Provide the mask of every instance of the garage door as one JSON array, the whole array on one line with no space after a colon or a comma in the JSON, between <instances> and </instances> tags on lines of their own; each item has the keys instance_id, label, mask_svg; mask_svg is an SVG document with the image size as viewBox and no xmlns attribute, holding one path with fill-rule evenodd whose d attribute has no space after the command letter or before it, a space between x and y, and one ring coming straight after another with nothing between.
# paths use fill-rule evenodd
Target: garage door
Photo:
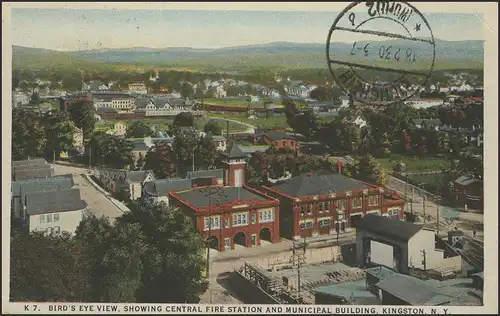
<instances>
[{"instance_id":1,"label":"garage door","mask_svg":"<svg viewBox=\"0 0 500 316\"><path fill-rule=\"evenodd\" d=\"M393 260L393 246L382 243L375 241L372 240L371 243L370 255L372 264L373 263L383 265L389 268L393 268L394 261Z\"/></svg>"}]
</instances>

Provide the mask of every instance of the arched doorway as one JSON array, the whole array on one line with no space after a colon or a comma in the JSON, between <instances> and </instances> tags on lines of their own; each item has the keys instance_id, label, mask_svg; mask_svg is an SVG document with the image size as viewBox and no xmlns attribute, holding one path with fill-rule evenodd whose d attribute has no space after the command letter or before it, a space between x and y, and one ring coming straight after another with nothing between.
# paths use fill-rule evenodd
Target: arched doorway
<instances>
[{"instance_id":1,"label":"arched doorway","mask_svg":"<svg viewBox=\"0 0 500 316\"><path fill-rule=\"evenodd\" d=\"M219 250L219 245L217 237L213 236L210 236L207 240L206 242L208 246L210 249Z\"/></svg>"},{"instance_id":2,"label":"arched doorway","mask_svg":"<svg viewBox=\"0 0 500 316\"><path fill-rule=\"evenodd\" d=\"M233 241L235 246L238 245L245 247L246 247L246 237L244 233L242 232L238 232L235 236L234 234Z\"/></svg>"},{"instance_id":3,"label":"arched doorway","mask_svg":"<svg viewBox=\"0 0 500 316\"><path fill-rule=\"evenodd\" d=\"M260 231L259 235L259 239L262 241L272 242L271 241L271 234L269 228L264 228Z\"/></svg>"}]
</instances>

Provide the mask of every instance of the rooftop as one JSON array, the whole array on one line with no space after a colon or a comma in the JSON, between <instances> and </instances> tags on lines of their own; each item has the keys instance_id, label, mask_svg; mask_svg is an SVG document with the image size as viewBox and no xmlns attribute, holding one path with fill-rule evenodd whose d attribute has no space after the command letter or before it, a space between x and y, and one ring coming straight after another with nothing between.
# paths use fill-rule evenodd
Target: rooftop
<instances>
[{"instance_id":1,"label":"rooftop","mask_svg":"<svg viewBox=\"0 0 500 316\"><path fill-rule=\"evenodd\" d=\"M187 178L192 179L196 178L211 177L215 177L219 179L223 179L223 169L214 169L210 170L203 170L191 171L187 172Z\"/></svg>"},{"instance_id":2,"label":"rooftop","mask_svg":"<svg viewBox=\"0 0 500 316\"><path fill-rule=\"evenodd\" d=\"M80 210L86 209L87 203L81 199L79 188L71 188L68 189L48 191L28 192L26 194L26 211L29 215L33 215Z\"/></svg>"},{"instance_id":3,"label":"rooftop","mask_svg":"<svg viewBox=\"0 0 500 316\"><path fill-rule=\"evenodd\" d=\"M41 164L45 164L47 163L45 159L43 158L29 158L25 160L12 161L11 165L14 167L27 166Z\"/></svg>"},{"instance_id":4,"label":"rooftop","mask_svg":"<svg viewBox=\"0 0 500 316\"><path fill-rule=\"evenodd\" d=\"M359 222L357 229L367 231L398 240L407 241L417 233L423 229L422 225L413 224L409 222L390 219L383 216L376 215L372 214L368 214L363 216Z\"/></svg>"},{"instance_id":5,"label":"rooftop","mask_svg":"<svg viewBox=\"0 0 500 316\"><path fill-rule=\"evenodd\" d=\"M394 275L382 280L376 284L376 287L390 294L411 305L429 306L434 306L449 303L453 300L453 297L445 294L442 294L440 290L428 283L417 278L401 274L394 274Z\"/></svg>"},{"instance_id":6,"label":"rooftop","mask_svg":"<svg viewBox=\"0 0 500 316\"><path fill-rule=\"evenodd\" d=\"M212 196L212 205L216 204L221 205L233 203L239 201L261 201L272 200L270 199L258 194L243 187L220 187L222 196L220 199L217 195ZM194 189L176 193L182 200L186 201L192 205L197 208L208 207L210 202L210 198L208 197L204 188L199 189Z\"/></svg>"},{"instance_id":7,"label":"rooftop","mask_svg":"<svg viewBox=\"0 0 500 316\"><path fill-rule=\"evenodd\" d=\"M149 182L145 184L145 191L150 194L154 196L167 196L170 191L176 191L190 189L191 187L191 179L172 178L174 179L165 179Z\"/></svg>"},{"instance_id":8,"label":"rooftop","mask_svg":"<svg viewBox=\"0 0 500 316\"><path fill-rule=\"evenodd\" d=\"M264 134L264 135L273 141L285 139L288 140L295 140L295 138L291 135L290 135L283 131L269 131L265 133Z\"/></svg>"},{"instance_id":9,"label":"rooftop","mask_svg":"<svg viewBox=\"0 0 500 316\"><path fill-rule=\"evenodd\" d=\"M379 267L376 267L365 269L365 273L368 275L370 275L374 276L379 280L385 279L395 274L396 274L396 272L386 267L382 266L377 266Z\"/></svg>"},{"instance_id":10,"label":"rooftop","mask_svg":"<svg viewBox=\"0 0 500 316\"><path fill-rule=\"evenodd\" d=\"M312 291L315 293L338 297L350 302L351 304L360 305L378 305L381 303L380 299L366 289L366 284L364 280L357 280L359 281L354 281L342 283L324 285L316 288Z\"/></svg>"},{"instance_id":11,"label":"rooftop","mask_svg":"<svg viewBox=\"0 0 500 316\"><path fill-rule=\"evenodd\" d=\"M29 179L42 178L51 177L53 173L53 169L48 165L47 164L48 168L26 169L15 170L13 171L14 175L14 180L17 181Z\"/></svg>"},{"instance_id":12,"label":"rooftop","mask_svg":"<svg viewBox=\"0 0 500 316\"><path fill-rule=\"evenodd\" d=\"M221 153L228 158L247 158L248 156L248 154L241 150L241 149L236 143L232 142L226 146L228 147L224 153Z\"/></svg>"},{"instance_id":13,"label":"rooftop","mask_svg":"<svg viewBox=\"0 0 500 316\"><path fill-rule=\"evenodd\" d=\"M461 176L455 180L455 183L457 183L464 186L467 186L474 183L478 182L482 182L482 180L474 178L473 176L465 175L463 176Z\"/></svg>"},{"instance_id":14,"label":"rooftop","mask_svg":"<svg viewBox=\"0 0 500 316\"><path fill-rule=\"evenodd\" d=\"M60 175L49 177L42 178L28 179L17 181L13 181L12 184L12 196L20 196L21 194L21 188L26 185L28 184L35 183L39 185L43 185L44 183L51 182L57 182L62 180L60 179L69 179L73 184L73 175L71 174L63 174L65 175Z\"/></svg>"},{"instance_id":15,"label":"rooftop","mask_svg":"<svg viewBox=\"0 0 500 316\"><path fill-rule=\"evenodd\" d=\"M374 187L360 181L338 174L331 173L333 174L320 175L316 174L305 174L291 178L280 184L272 186L272 189L284 193L293 197L320 195L349 191L369 189Z\"/></svg>"}]
</instances>

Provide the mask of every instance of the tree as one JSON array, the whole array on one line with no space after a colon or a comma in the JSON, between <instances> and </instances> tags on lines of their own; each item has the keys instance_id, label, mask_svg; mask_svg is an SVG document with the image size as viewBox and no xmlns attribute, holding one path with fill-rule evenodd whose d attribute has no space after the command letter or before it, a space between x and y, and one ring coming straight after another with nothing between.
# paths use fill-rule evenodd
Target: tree
<instances>
[{"instance_id":1,"label":"tree","mask_svg":"<svg viewBox=\"0 0 500 316\"><path fill-rule=\"evenodd\" d=\"M158 143L148 151L145 158L144 169L153 171L158 179L175 177L177 173L176 166L176 156L171 148L169 143L165 142Z\"/></svg>"},{"instance_id":2,"label":"tree","mask_svg":"<svg viewBox=\"0 0 500 316\"><path fill-rule=\"evenodd\" d=\"M86 294L88 290L88 282L89 268L84 250L81 244L72 239L71 235L66 233L48 235L40 232L30 233L21 232L15 234L11 240L10 269L10 297L11 301L42 302L79 302L86 301Z\"/></svg>"},{"instance_id":3,"label":"tree","mask_svg":"<svg viewBox=\"0 0 500 316\"><path fill-rule=\"evenodd\" d=\"M323 87L321 86L311 91L309 95L312 99L315 99L321 101L326 101L330 99L330 93L328 89L329 88Z\"/></svg>"},{"instance_id":4,"label":"tree","mask_svg":"<svg viewBox=\"0 0 500 316\"><path fill-rule=\"evenodd\" d=\"M378 157L386 157L390 156L391 152L392 145L389 139L389 133L385 132L383 133L378 135L374 135L375 140L373 153Z\"/></svg>"},{"instance_id":5,"label":"tree","mask_svg":"<svg viewBox=\"0 0 500 316\"><path fill-rule=\"evenodd\" d=\"M153 131L149 125L143 121L141 120L135 120L127 127L126 136L128 138L141 138L151 136L153 135Z\"/></svg>"},{"instance_id":6,"label":"tree","mask_svg":"<svg viewBox=\"0 0 500 316\"><path fill-rule=\"evenodd\" d=\"M133 146L132 142L125 140L113 135L108 135L102 131L93 133L89 141L88 146L91 151L91 159L92 165L104 165L111 168L118 168L120 169L133 164L132 150Z\"/></svg>"},{"instance_id":7,"label":"tree","mask_svg":"<svg viewBox=\"0 0 500 316\"><path fill-rule=\"evenodd\" d=\"M60 157L61 152L66 152L73 147L73 135L75 131L75 127L74 125L63 112L58 112L52 111L47 113L41 118L45 129L46 146L44 151L45 157L53 159L55 157L56 159Z\"/></svg>"},{"instance_id":8,"label":"tree","mask_svg":"<svg viewBox=\"0 0 500 316\"><path fill-rule=\"evenodd\" d=\"M375 160L373 156L369 155L363 155L360 159L356 159L354 162L350 163L345 166L345 171L346 175L353 178L370 183L375 183L378 185L384 185L387 181L387 175L385 171L381 168L379 163Z\"/></svg>"},{"instance_id":9,"label":"tree","mask_svg":"<svg viewBox=\"0 0 500 316\"><path fill-rule=\"evenodd\" d=\"M284 107L284 111L285 113L288 126L295 130L295 121L296 117L299 113L299 112L295 103L295 102L289 99L285 99L281 102Z\"/></svg>"},{"instance_id":10,"label":"tree","mask_svg":"<svg viewBox=\"0 0 500 316\"><path fill-rule=\"evenodd\" d=\"M246 170L246 174L245 178L250 185L258 186L267 183L267 179L269 164L266 154L261 152L253 152L248 162Z\"/></svg>"},{"instance_id":11,"label":"tree","mask_svg":"<svg viewBox=\"0 0 500 316\"><path fill-rule=\"evenodd\" d=\"M182 98L193 98L194 92L194 90L191 84L187 82L184 82L181 87L181 94Z\"/></svg>"},{"instance_id":12,"label":"tree","mask_svg":"<svg viewBox=\"0 0 500 316\"><path fill-rule=\"evenodd\" d=\"M203 169L207 169L214 165L215 159L217 153L217 149L210 132L205 135L201 137L197 146L196 145L195 157L196 157L195 161L195 165L199 168Z\"/></svg>"},{"instance_id":13,"label":"tree","mask_svg":"<svg viewBox=\"0 0 500 316\"><path fill-rule=\"evenodd\" d=\"M25 159L28 157L36 157L42 155L46 146L47 140L45 134L45 128L38 115L34 112L22 109L16 109L18 108L12 110L12 160L20 160Z\"/></svg>"},{"instance_id":14,"label":"tree","mask_svg":"<svg viewBox=\"0 0 500 316\"><path fill-rule=\"evenodd\" d=\"M281 157L278 155L274 155L270 163L269 168L269 176L273 179L278 179L284 176L285 174L285 160Z\"/></svg>"},{"instance_id":15,"label":"tree","mask_svg":"<svg viewBox=\"0 0 500 316\"><path fill-rule=\"evenodd\" d=\"M30 104L36 105L40 104L40 97L38 92L33 92L30 99Z\"/></svg>"},{"instance_id":16,"label":"tree","mask_svg":"<svg viewBox=\"0 0 500 316\"><path fill-rule=\"evenodd\" d=\"M173 123L172 122L173 127L190 127L194 126L194 117L191 112L182 112L175 116Z\"/></svg>"},{"instance_id":17,"label":"tree","mask_svg":"<svg viewBox=\"0 0 500 316\"><path fill-rule=\"evenodd\" d=\"M199 303L200 295L206 290L206 284L203 280L202 273L205 263L203 255L205 248L205 244L201 235L195 230L194 226L180 209L161 203L156 204L145 202L141 202L132 206L130 212L117 219L117 225L125 227L138 225L142 234L136 237L143 240L144 249L137 252L142 267L141 280L141 286L137 292L136 302L145 303ZM138 270L133 276L138 275Z\"/></svg>"},{"instance_id":18,"label":"tree","mask_svg":"<svg viewBox=\"0 0 500 316\"><path fill-rule=\"evenodd\" d=\"M74 122L76 127L82 129L83 133L85 139L89 138L95 127L96 120L95 116L96 112L95 107L83 101L79 101L71 104L68 110L70 117L70 119Z\"/></svg>"},{"instance_id":19,"label":"tree","mask_svg":"<svg viewBox=\"0 0 500 316\"><path fill-rule=\"evenodd\" d=\"M209 132L213 135L222 135L222 130L220 126L214 121L210 121L204 125L204 132L206 133L210 133Z\"/></svg>"},{"instance_id":20,"label":"tree","mask_svg":"<svg viewBox=\"0 0 500 316\"><path fill-rule=\"evenodd\" d=\"M179 131L176 132L174 141L172 145L173 151L175 155L178 168L178 175L183 174L192 169L193 161L194 156L196 147L198 144L198 135L193 131Z\"/></svg>"}]
</instances>

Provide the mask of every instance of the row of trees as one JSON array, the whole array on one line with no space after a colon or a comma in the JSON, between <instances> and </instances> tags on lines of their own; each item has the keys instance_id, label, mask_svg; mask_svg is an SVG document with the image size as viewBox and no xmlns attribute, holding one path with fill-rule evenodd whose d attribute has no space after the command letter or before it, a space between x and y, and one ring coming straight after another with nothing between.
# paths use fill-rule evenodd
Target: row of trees
<instances>
[{"instance_id":1,"label":"row of trees","mask_svg":"<svg viewBox=\"0 0 500 316\"><path fill-rule=\"evenodd\" d=\"M306 155L282 154L271 151L265 153L259 152L253 153L249 159L246 171L246 175L247 183L254 186L258 186L268 184L268 178L277 179L283 177L288 172L292 177L311 172L316 174L329 173L337 173L338 169L337 160L325 157ZM365 155L342 167L342 174L363 181L380 185L384 185L387 181L387 173L383 170L378 162L371 155Z\"/></svg>"},{"instance_id":2,"label":"row of trees","mask_svg":"<svg viewBox=\"0 0 500 316\"><path fill-rule=\"evenodd\" d=\"M92 302L136 303L197 303L206 286L203 275L205 244L200 234L196 232L181 210L161 204L142 202L132 206L130 212L117 219L114 223L104 217L98 218L94 215L86 215L80 224L74 237L67 233L46 235L39 233L14 232L11 240L10 289L10 297L11 301Z\"/></svg>"},{"instance_id":3,"label":"row of trees","mask_svg":"<svg viewBox=\"0 0 500 316\"><path fill-rule=\"evenodd\" d=\"M58 111L51 111L44 113L40 113L15 107L12 112L12 160L18 160L27 159L27 157L38 157L42 156L50 160L59 158L61 152L69 151L73 146L73 135L75 131L75 125L66 114Z\"/></svg>"},{"instance_id":4,"label":"row of trees","mask_svg":"<svg viewBox=\"0 0 500 316\"><path fill-rule=\"evenodd\" d=\"M467 133L464 129L453 133L437 131L431 126L424 126L420 129L415 129L412 123L412 119L433 118L429 111L416 109L402 104L392 105L380 111L375 111L367 109L351 109L343 113L338 117L329 122L320 121L312 112L300 112L292 101L287 101L285 105L285 112L289 126L295 131L310 139L317 140L333 149L343 153L360 154L369 154L379 157L387 157L394 153L417 155L421 157L430 156L456 154L460 153L468 144ZM354 118L359 115L367 121L368 129L363 129L356 125L349 122L348 118Z\"/></svg>"}]
</instances>

